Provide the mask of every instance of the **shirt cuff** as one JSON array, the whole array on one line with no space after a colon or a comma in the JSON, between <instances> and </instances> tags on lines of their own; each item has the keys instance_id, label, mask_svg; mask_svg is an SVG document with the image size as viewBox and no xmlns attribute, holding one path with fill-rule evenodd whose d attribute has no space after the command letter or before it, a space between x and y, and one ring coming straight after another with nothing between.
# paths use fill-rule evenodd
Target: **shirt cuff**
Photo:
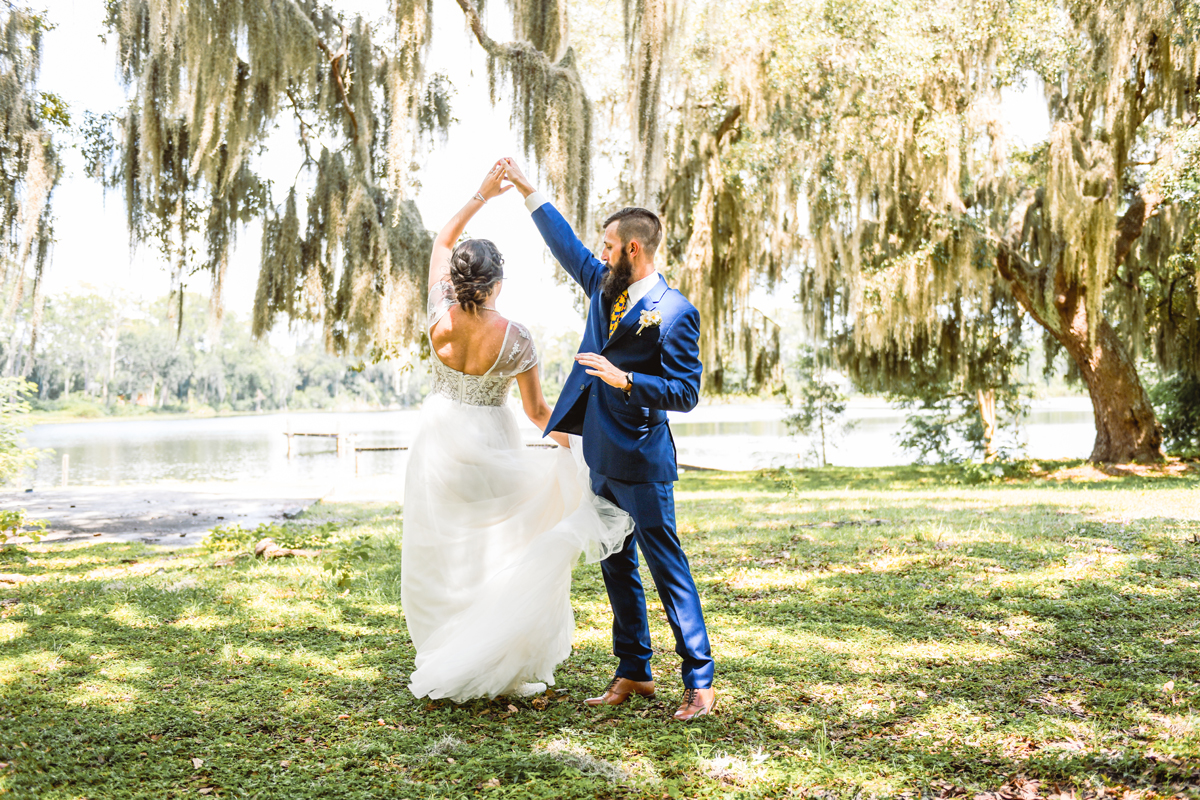
<instances>
[{"instance_id":1,"label":"shirt cuff","mask_svg":"<svg viewBox=\"0 0 1200 800\"><path fill-rule=\"evenodd\" d=\"M525 205L528 211L532 213L549 201L538 191L534 191L524 199Z\"/></svg>"}]
</instances>

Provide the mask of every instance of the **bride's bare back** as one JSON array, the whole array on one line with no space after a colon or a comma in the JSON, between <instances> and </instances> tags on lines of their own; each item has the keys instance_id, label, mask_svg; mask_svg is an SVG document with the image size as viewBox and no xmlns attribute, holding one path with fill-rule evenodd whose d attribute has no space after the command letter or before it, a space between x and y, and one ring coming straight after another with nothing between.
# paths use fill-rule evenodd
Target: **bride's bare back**
<instances>
[{"instance_id":1,"label":"bride's bare back","mask_svg":"<svg viewBox=\"0 0 1200 800\"><path fill-rule=\"evenodd\" d=\"M494 310L480 308L476 315L455 304L431 327L430 336L432 347L441 363L452 369L471 375L485 375L497 361L504 343L509 321Z\"/></svg>"}]
</instances>

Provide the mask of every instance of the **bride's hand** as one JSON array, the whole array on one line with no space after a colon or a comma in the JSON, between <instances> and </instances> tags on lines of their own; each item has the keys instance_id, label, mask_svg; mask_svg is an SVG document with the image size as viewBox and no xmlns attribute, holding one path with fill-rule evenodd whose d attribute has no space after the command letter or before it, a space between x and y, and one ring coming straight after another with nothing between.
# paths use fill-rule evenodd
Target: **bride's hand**
<instances>
[{"instance_id":1,"label":"bride's hand","mask_svg":"<svg viewBox=\"0 0 1200 800\"><path fill-rule=\"evenodd\" d=\"M489 200L507 191L513 187L512 183L505 184L505 159L500 159L490 170L480 186L479 193L485 200Z\"/></svg>"}]
</instances>

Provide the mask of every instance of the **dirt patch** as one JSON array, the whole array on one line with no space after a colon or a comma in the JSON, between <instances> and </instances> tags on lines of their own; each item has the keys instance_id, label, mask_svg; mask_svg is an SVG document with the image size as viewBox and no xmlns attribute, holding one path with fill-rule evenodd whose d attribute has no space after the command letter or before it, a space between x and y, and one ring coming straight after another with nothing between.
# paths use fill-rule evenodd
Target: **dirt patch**
<instances>
[{"instance_id":1,"label":"dirt patch","mask_svg":"<svg viewBox=\"0 0 1200 800\"><path fill-rule=\"evenodd\" d=\"M95 541L140 541L155 545L186 546L197 544L213 527L236 525L251 529L263 523L281 520L299 513L325 494L312 488L267 485L207 483L201 484L69 487L0 494L0 509L25 508L30 519L42 519L48 523L41 542ZM27 543L27 539L19 538L13 543Z\"/></svg>"},{"instance_id":2,"label":"dirt patch","mask_svg":"<svg viewBox=\"0 0 1200 800\"><path fill-rule=\"evenodd\" d=\"M1166 462L1159 464L1104 464L1086 463L1073 467L1044 472L1034 472L1035 477L1064 482L1093 482L1134 477L1147 478L1169 478L1200 474L1200 463L1193 461L1170 457Z\"/></svg>"}]
</instances>

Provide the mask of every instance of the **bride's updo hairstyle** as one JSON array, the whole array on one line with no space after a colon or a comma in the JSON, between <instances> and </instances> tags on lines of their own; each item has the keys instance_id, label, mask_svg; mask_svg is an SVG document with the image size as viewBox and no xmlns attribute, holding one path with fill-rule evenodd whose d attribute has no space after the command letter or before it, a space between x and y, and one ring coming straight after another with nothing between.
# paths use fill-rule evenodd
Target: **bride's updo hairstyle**
<instances>
[{"instance_id":1,"label":"bride's updo hairstyle","mask_svg":"<svg viewBox=\"0 0 1200 800\"><path fill-rule=\"evenodd\" d=\"M460 307L473 314L477 313L498 282L503 278L503 258L492 241L484 239L469 239L458 244L453 251L450 260L450 276Z\"/></svg>"}]
</instances>

